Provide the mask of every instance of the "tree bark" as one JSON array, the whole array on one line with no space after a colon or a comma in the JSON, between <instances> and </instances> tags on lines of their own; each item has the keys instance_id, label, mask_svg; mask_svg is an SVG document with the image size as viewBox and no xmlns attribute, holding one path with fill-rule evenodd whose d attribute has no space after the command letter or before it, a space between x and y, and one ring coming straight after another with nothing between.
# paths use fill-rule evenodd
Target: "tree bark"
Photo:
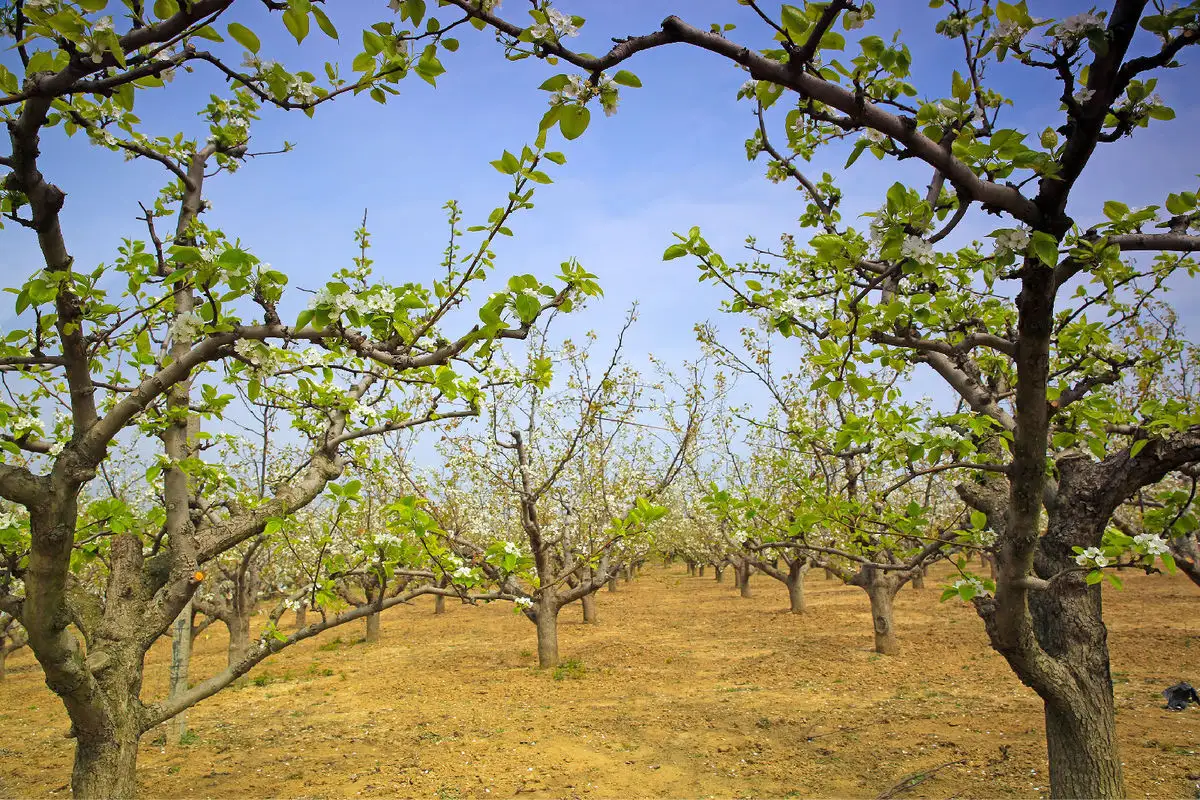
<instances>
[{"instance_id":1,"label":"tree bark","mask_svg":"<svg viewBox=\"0 0 1200 800\"><path fill-rule=\"evenodd\" d=\"M445 596L440 594L435 596L434 615L440 615L445 613Z\"/></svg>"},{"instance_id":2,"label":"tree bark","mask_svg":"<svg viewBox=\"0 0 1200 800\"><path fill-rule=\"evenodd\" d=\"M914 571L912 577L912 585L915 591L925 589L924 580L926 572L924 568L921 568Z\"/></svg>"},{"instance_id":3,"label":"tree bark","mask_svg":"<svg viewBox=\"0 0 1200 800\"><path fill-rule=\"evenodd\" d=\"M825 567L824 572L825 580L831 580L834 578L834 574L831 569Z\"/></svg>"},{"instance_id":4,"label":"tree bark","mask_svg":"<svg viewBox=\"0 0 1200 800\"><path fill-rule=\"evenodd\" d=\"M598 624L596 599L594 594L588 594L581 597L581 602L583 610L583 621L587 624Z\"/></svg>"},{"instance_id":5,"label":"tree bark","mask_svg":"<svg viewBox=\"0 0 1200 800\"><path fill-rule=\"evenodd\" d=\"M250 635L249 631L250 623L249 616L235 613L227 620L223 620L229 632L229 641L227 655L228 665L233 665L240 661L250 644Z\"/></svg>"},{"instance_id":6,"label":"tree bark","mask_svg":"<svg viewBox=\"0 0 1200 800\"><path fill-rule=\"evenodd\" d=\"M192 634L193 602L189 600L172 625L172 656L170 672L169 698L175 698L186 692L189 687L189 671L193 637ZM171 720L170 727L173 740L178 744L187 732L187 711L182 711Z\"/></svg>"},{"instance_id":7,"label":"tree bark","mask_svg":"<svg viewBox=\"0 0 1200 800\"><path fill-rule=\"evenodd\" d=\"M77 735L76 750L72 776L72 793L75 798L95 798L102 800L133 798L136 794L136 764L140 732L132 720L122 720L117 727L102 734Z\"/></svg>"},{"instance_id":8,"label":"tree bark","mask_svg":"<svg viewBox=\"0 0 1200 800\"><path fill-rule=\"evenodd\" d=\"M893 602L895 591L891 586L877 584L867 590L870 600L874 631L875 652L886 655L896 655L899 651L899 646L895 634L893 616Z\"/></svg>"},{"instance_id":9,"label":"tree bark","mask_svg":"<svg viewBox=\"0 0 1200 800\"><path fill-rule=\"evenodd\" d=\"M302 602L295 612L295 626L297 629L305 627L306 623L307 604Z\"/></svg>"},{"instance_id":10,"label":"tree bark","mask_svg":"<svg viewBox=\"0 0 1200 800\"><path fill-rule=\"evenodd\" d=\"M751 567L748 562L739 566L738 570L740 574L739 586L740 592L740 596L744 598L748 598L752 597L752 591L750 583Z\"/></svg>"},{"instance_id":11,"label":"tree bark","mask_svg":"<svg viewBox=\"0 0 1200 800\"><path fill-rule=\"evenodd\" d=\"M6 660L10 651L0 642L0 682L3 682L6 678Z\"/></svg>"},{"instance_id":12,"label":"tree bark","mask_svg":"<svg viewBox=\"0 0 1200 800\"><path fill-rule=\"evenodd\" d=\"M698 576L700 577L704 577L705 571L705 566L704 564L700 564L698 568Z\"/></svg>"},{"instance_id":13,"label":"tree bark","mask_svg":"<svg viewBox=\"0 0 1200 800\"><path fill-rule=\"evenodd\" d=\"M808 567L798 561L789 568L788 579L786 583L788 589L790 606L790 613L801 614L806 611L806 602L804 588L805 577Z\"/></svg>"},{"instance_id":14,"label":"tree bark","mask_svg":"<svg viewBox=\"0 0 1200 800\"><path fill-rule=\"evenodd\" d=\"M714 566L715 581L718 583L724 583L724 568L720 566Z\"/></svg>"},{"instance_id":15,"label":"tree bark","mask_svg":"<svg viewBox=\"0 0 1200 800\"><path fill-rule=\"evenodd\" d=\"M366 616L365 642L369 644L378 642L380 637L380 614L379 612Z\"/></svg>"},{"instance_id":16,"label":"tree bark","mask_svg":"<svg viewBox=\"0 0 1200 800\"><path fill-rule=\"evenodd\" d=\"M538 605L536 617L537 638L539 666L543 668L558 666L559 660L557 632L557 617L559 609L553 602L544 602Z\"/></svg>"},{"instance_id":17,"label":"tree bark","mask_svg":"<svg viewBox=\"0 0 1200 800\"><path fill-rule=\"evenodd\" d=\"M694 576L696 573L696 566L694 562L688 560L687 565L687 572L689 576Z\"/></svg>"},{"instance_id":18,"label":"tree bark","mask_svg":"<svg viewBox=\"0 0 1200 800\"><path fill-rule=\"evenodd\" d=\"M608 590L611 592L618 592L619 589L617 577L614 575L608 579L607 584Z\"/></svg>"}]
</instances>

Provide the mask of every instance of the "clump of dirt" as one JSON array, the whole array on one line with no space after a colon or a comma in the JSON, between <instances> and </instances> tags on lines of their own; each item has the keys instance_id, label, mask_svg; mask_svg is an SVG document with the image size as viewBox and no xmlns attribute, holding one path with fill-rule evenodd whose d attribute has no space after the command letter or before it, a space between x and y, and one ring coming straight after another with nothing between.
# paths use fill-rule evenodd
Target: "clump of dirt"
<instances>
[{"instance_id":1,"label":"clump of dirt","mask_svg":"<svg viewBox=\"0 0 1200 800\"><path fill-rule=\"evenodd\" d=\"M785 587L761 575L753 578L754 598L740 598L730 582L689 576L677 567L647 570L641 578L599 595L599 625L583 625L579 606L563 610L559 636L564 667L538 671L533 626L505 605L470 607L448 602L446 614L434 617L432 598L384 613L381 642L362 645L360 626L338 629L289 649L262 664L242 682L189 711L189 742L169 745L158 731L144 737L138 766L143 797L324 797L328 796L529 797L876 797L890 791L910 797L1046 795L1047 786L1041 702L989 647L974 610L957 602L940 603L936 569L926 590L905 589L896 600L896 621L903 652L894 658L873 654L868 600L861 590L809 574L807 614L788 614ZM1164 711L1160 689L1183 678L1200 684L1200 633L1194 623L1199 590L1184 578L1129 574L1124 591L1105 590L1122 753L1130 796L1191 796L1199 768L1200 711ZM73 747L66 717L27 650L10 657L8 680L0 685L0 796L45 797L67 793ZM227 641L216 625L198 639L192 670L193 681L222 669ZM148 700L165 694L169 654L168 640L150 653L144 692Z\"/></svg>"}]
</instances>

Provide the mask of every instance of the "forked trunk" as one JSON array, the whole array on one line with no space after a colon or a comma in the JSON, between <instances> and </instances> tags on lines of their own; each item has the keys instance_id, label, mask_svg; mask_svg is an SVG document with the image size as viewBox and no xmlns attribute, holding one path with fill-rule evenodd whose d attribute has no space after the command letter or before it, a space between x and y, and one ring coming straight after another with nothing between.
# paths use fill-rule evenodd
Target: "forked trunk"
<instances>
[{"instance_id":1,"label":"forked trunk","mask_svg":"<svg viewBox=\"0 0 1200 800\"><path fill-rule=\"evenodd\" d=\"M557 666L559 662L557 631L557 617L559 609L552 601L545 601L538 605L536 622L539 666L545 668Z\"/></svg>"},{"instance_id":2,"label":"forked trunk","mask_svg":"<svg viewBox=\"0 0 1200 800\"><path fill-rule=\"evenodd\" d=\"M369 644L378 642L380 637L380 613L378 612L366 616L365 642Z\"/></svg>"},{"instance_id":3,"label":"forked trunk","mask_svg":"<svg viewBox=\"0 0 1200 800\"><path fill-rule=\"evenodd\" d=\"M590 593L581 597L581 602L583 610L583 621L587 624L597 624L598 621L595 595Z\"/></svg>"},{"instance_id":4,"label":"forked trunk","mask_svg":"<svg viewBox=\"0 0 1200 800\"><path fill-rule=\"evenodd\" d=\"M132 721L126 721L115 729L103 733L77 736L75 757L72 775L72 793L75 798L95 798L102 800L133 798L136 794L136 765L140 735Z\"/></svg>"}]
</instances>

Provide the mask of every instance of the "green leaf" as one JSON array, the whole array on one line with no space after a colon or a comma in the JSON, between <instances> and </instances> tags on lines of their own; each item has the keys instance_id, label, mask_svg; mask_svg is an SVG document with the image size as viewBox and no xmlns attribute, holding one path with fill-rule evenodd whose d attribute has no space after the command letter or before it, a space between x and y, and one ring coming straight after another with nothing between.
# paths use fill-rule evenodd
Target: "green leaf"
<instances>
[{"instance_id":1,"label":"green leaf","mask_svg":"<svg viewBox=\"0 0 1200 800\"><path fill-rule=\"evenodd\" d=\"M291 6L283 13L283 20L285 27L294 37L298 43L302 43L309 31L310 27L310 23L308 15L306 11L300 11L297 6Z\"/></svg>"},{"instance_id":2,"label":"green leaf","mask_svg":"<svg viewBox=\"0 0 1200 800\"><path fill-rule=\"evenodd\" d=\"M1130 457L1136 457L1146 445L1149 440L1145 439L1139 439L1133 443L1130 449Z\"/></svg>"},{"instance_id":3,"label":"green leaf","mask_svg":"<svg viewBox=\"0 0 1200 800\"><path fill-rule=\"evenodd\" d=\"M1041 231L1033 231L1031 245L1036 256L1040 260L1045 264L1052 267L1056 265L1058 260L1058 243L1052 235Z\"/></svg>"},{"instance_id":4,"label":"green leaf","mask_svg":"<svg viewBox=\"0 0 1200 800\"><path fill-rule=\"evenodd\" d=\"M668 247L663 254L663 260L667 261L688 255L688 250L684 244L675 244Z\"/></svg>"},{"instance_id":5,"label":"green leaf","mask_svg":"<svg viewBox=\"0 0 1200 800\"><path fill-rule=\"evenodd\" d=\"M590 110L583 106L572 105L560 107L559 124L561 132L566 139L573 140L582 135L586 130L590 121Z\"/></svg>"},{"instance_id":6,"label":"green leaf","mask_svg":"<svg viewBox=\"0 0 1200 800\"><path fill-rule=\"evenodd\" d=\"M339 36L337 30L323 10L319 7L314 5L310 8L312 13L317 22L318 27L331 39L338 40Z\"/></svg>"},{"instance_id":7,"label":"green leaf","mask_svg":"<svg viewBox=\"0 0 1200 800\"><path fill-rule=\"evenodd\" d=\"M179 6L177 0L154 0L153 10L155 17L161 20L171 17L179 12Z\"/></svg>"},{"instance_id":8,"label":"green leaf","mask_svg":"<svg viewBox=\"0 0 1200 800\"><path fill-rule=\"evenodd\" d=\"M504 174L510 175L514 174L520 170L520 163L516 157L510 151L505 150L501 159L490 162L497 170Z\"/></svg>"},{"instance_id":9,"label":"green leaf","mask_svg":"<svg viewBox=\"0 0 1200 800\"><path fill-rule=\"evenodd\" d=\"M631 72L626 70L619 70L613 77L613 81L620 85L635 88L641 88L642 84L639 78Z\"/></svg>"},{"instance_id":10,"label":"green leaf","mask_svg":"<svg viewBox=\"0 0 1200 800\"><path fill-rule=\"evenodd\" d=\"M973 510L970 515L972 527L978 530L985 530L987 527L987 516L984 512L977 510Z\"/></svg>"},{"instance_id":11,"label":"green leaf","mask_svg":"<svg viewBox=\"0 0 1200 800\"><path fill-rule=\"evenodd\" d=\"M228 33L236 42L240 44L253 54L257 54L259 52L261 45L259 38L247 27L239 23L233 22L227 26Z\"/></svg>"}]
</instances>

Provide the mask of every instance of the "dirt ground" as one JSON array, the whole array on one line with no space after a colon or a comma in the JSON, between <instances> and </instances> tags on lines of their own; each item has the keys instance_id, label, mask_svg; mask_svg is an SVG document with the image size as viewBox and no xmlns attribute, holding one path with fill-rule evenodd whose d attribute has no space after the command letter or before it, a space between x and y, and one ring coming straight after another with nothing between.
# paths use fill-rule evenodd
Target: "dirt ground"
<instances>
[{"instance_id":1,"label":"dirt ground","mask_svg":"<svg viewBox=\"0 0 1200 800\"><path fill-rule=\"evenodd\" d=\"M536 670L534 627L507 606L470 607L448 602L446 615L434 617L432 597L385 613L381 642L364 646L361 623L327 633L270 659L237 685L189 711L190 743L168 746L156 731L143 738L138 771L142 797L510 797L880 797L1033 797L1047 794L1041 703L990 649L973 610L957 602L939 603L934 575L925 590L904 589L895 607L903 652L894 658L872 654L868 601L863 591L810 575L808 614L786 614L786 588L765 576L754 576L754 598L740 599L731 584L688 575L679 567L649 569L633 583L599 595L600 625L584 626L578 606L563 610L559 645L568 665L556 671ZM1160 690L1183 678L1200 685L1199 590L1184 578L1129 575L1124 592L1105 589L1121 745L1130 796L1194 798L1200 781L1200 708L1166 712ZM27 650L10 657L8 680L0 685L0 797L39 797L67 795L72 749L66 716ZM197 641L193 680L223 667L226 637L217 625ZM157 699L166 689L169 641L150 653L144 696Z\"/></svg>"}]
</instances>

